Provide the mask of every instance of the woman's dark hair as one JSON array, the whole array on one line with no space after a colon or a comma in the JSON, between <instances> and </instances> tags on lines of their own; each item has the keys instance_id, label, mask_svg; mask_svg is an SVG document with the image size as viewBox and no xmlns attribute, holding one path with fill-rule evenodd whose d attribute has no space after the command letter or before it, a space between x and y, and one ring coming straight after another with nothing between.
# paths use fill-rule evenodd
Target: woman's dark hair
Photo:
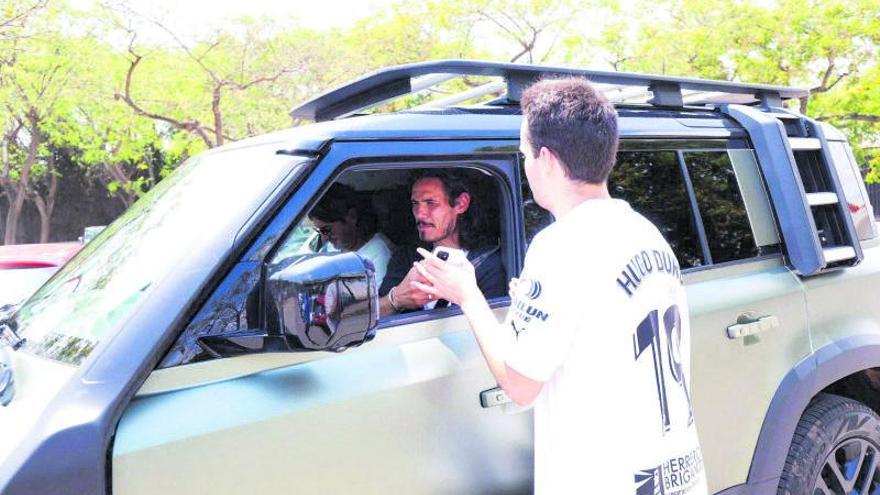
<instances>
[{"instance_id":1,"label":"woman's dark hair","mask_svg":"<svg viewBox=\"0 0 880 495\"><path fill-rule=\"evenodd\" d=\"M317 219L327 223L345 220L351 210L355 210L357 232L363 239L368 239L377 232L377 220L372 208L369 196L358 192L349 186L339 183L332 185L311 211L308 216L313 219Z\"/></svg>"},{"instance_id":2,"label":"woman's dark hair","mask_svg":"<svg viewBox=\"0 0 880 495\"><path fill-rule=\"evenodd\" d=\"M489 193L492 189L485 177L481 174L467 170L457 169L441 169L423 169L414 174L411 185L422 179L433 178L440 180L443 186L449 205L453 206L457 198L463 193L467 192L471 198L470 206L459 218L459 234L461 246L466 249L472 249L497 244L497 236L491 233L498 229L492 229L488 219L487 212L490 208L488 202Z\"/></svg>"}]
</instances>

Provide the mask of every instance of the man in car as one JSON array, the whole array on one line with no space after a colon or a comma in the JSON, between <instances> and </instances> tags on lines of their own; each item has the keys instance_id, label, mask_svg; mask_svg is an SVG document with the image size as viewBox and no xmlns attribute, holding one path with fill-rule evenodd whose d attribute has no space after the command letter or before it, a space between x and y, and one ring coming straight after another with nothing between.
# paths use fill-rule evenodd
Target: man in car
<instances>
[{"instance_id":1,"label":"man in car","mask_svg":"<svg viewBox=\"0 0 880 495\"><path fill-rule=\"evenodd\" d=\"M411 281L422 279L412 265L421 258L416 251L417 247L431 249L442 247L463 250L465 255L474 267L478 286L486 298L505 296L507 289L507 277L503 266L496 239L490 239L487 235L487 221L477 203L479 199L473 190L474 185L460 172L443 169L431 169L420 174L413 183L411 189L411 205L421 245L403 246L396 251L389 262L385 278L379 291L381 297L380 312L383 317L402 312L445 307L449 304L447 300L436 300L431 295L412 286Z\"/></svg>"}]
</instances>

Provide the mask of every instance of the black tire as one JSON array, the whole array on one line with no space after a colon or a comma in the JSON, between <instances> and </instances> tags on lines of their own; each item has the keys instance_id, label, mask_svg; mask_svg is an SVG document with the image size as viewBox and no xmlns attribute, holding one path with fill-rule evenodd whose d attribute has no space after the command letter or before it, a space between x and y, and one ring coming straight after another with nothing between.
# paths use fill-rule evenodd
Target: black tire
<instances>
[{"instance_id":1,"label":"black tire","mask_svg":"<svg viewBox=\"0 0 880 495\"><path fill-rule=\"evenodd\" d=\"M880 487L880 417L872 410L860 402L832 394L819 394L803 414L796 429L784 467L778 490L778 495L831 495L857 493L861 495L873 495Z\"/></svg>"}]
</instances>

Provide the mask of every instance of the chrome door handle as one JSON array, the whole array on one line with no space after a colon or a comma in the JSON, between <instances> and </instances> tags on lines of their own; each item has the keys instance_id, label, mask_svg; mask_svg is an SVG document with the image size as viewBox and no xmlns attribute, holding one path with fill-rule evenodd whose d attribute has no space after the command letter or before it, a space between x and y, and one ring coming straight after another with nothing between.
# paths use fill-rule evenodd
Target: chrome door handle
<instances>
[{"instance_id":1,"label":"chrome door handle","mask_svg":"<svg viewBox=\"0 0 880 495\"><path fill-rule=\"evenodd\" d=\"M749 314L742 314L737 320L736 324L727 327L727 334L730 339L734 339L741 338L776 328L780 326L778 318L773 315L762 316L757 318Z\"/></svg>"},{"instance_id":2,"label":"chrome door handle","mask_svg":"<svg viewBox=\"0 0 880 495\"><path fill-rule=\"evenodd\" d=\"M512 401L503 390L500 386L480 392L480 402L482 407L485 408L493 407L511 403Z\"/></svg>"}]
</instances>

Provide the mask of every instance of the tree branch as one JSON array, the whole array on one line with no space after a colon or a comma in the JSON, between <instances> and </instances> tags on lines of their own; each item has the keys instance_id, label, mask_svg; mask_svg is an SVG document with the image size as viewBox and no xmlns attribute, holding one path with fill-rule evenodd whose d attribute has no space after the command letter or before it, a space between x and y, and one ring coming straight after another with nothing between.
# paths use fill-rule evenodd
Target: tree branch
<instances>
[{"instance_id":1,"label":"tree branch","mask_svg":"<svg viewBox=\"0 0 880 495\"><path fill-rule=\"evenodd\" d=\"M114 96L115 100L122 100L139 115L142 116L167 123L179 129L189 132L194 132L199 135L209 148L216 147L204 129L198 121L183 121L148 111L139 106L131 97L131 85L134 72L142 59L143 56L136 54L130 45L129 52L133 58L126 75L124 89L124 93L116 92Z\"/></svg>"},{"instance_id":2,"label":"tree branch","mask_svg":"<svg viewBox=\"0 0 880 495\"><path fill-rule=\"evenodd\" d=\"M852 120L871 123L880 123L880 116L876 115L871 115L856 113L850 113L841 117L844 119Z\"/></svg>"},{"instance_id":3,"label":"tree branch","mask_svg":"<svg viewBox=\"0 0 880 495\"><path fill-rule=\"evenodd\" d=\"M19 12L13 13L11 17L0 22L0 30L4 29L27 17L34 12L46 6L49 0L36 0L33 4Z\"/></svg>"},{"instance_id":4,"label":"tree branch","mask_svg":"<svg viewBox=\"0 0 880 495\"><path fill-rule=\"evenodd\" d=\"M221 41L219 39L209 45L200 56L196 56L188 46L169 28L159 21L154 19L150 20L158 27L167 33L189 57L207 73L215 83L219 83L221 80L213 71L206 66L202 59L211 51L219 45Z\"/></svg>"}]
</instances>

